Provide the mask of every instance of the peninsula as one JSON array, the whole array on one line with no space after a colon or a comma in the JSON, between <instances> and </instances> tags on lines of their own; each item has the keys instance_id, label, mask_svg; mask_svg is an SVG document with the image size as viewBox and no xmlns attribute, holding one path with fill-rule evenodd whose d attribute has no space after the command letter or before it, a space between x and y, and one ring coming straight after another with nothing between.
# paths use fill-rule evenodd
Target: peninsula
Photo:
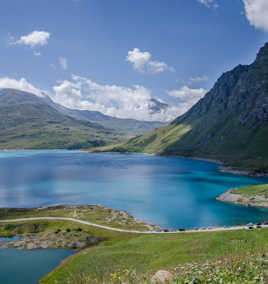
<instances>
[{"instance_id":1,"label":"peninsula","mask_svg":"<svg viewBox=\"0 0 268 284\"><path fill-rule=\"evenodd\" d=\"M249 186L243 187L229 190L218 197L217 196L217 200L221 201L226 202L248 206L260 207L264 207L268 208L268 184L263 184L265 185L261 185Z\"/></svg>"}]
</instances>

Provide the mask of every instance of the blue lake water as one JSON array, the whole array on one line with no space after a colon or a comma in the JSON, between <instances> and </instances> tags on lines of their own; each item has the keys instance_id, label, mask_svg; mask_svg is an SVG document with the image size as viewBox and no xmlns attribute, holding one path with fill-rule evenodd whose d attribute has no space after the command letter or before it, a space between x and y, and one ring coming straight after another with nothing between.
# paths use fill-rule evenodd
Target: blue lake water
<instances>
[{"instance_id":1,"label":"blue lake water","mask_svg":"<svg viewBox=\"0 0 268 284\"><path fill-rule=\"evenodd\" d=\"M14 249L0 249L0 283L7 284L36 284L40 279L59 265L61 261L72 254L74 254L72 250L57 249L51 250L39 250L29 251Z\"/></svg>"},{"instance_id":2,"label":"blue lake water","mask_svg":"<svg viewBox=\"0 0 268 284\"><path fill-rule=\"evenodd\" d=\"M220 202L215 199L220 194L231 188L262 183L268 183L268 179L255 178L228 174L220 172L217 164L189 159L169 158L138 154L133 155L115 154L92 154L75 151L0 151L0 207L31 207L61 204L101 204L112 208L126 210L136 217L170 228L207 226L212 225L230 225L268 220L268 210L264 209L239 206Z\"/></svg>"}]
</instances>

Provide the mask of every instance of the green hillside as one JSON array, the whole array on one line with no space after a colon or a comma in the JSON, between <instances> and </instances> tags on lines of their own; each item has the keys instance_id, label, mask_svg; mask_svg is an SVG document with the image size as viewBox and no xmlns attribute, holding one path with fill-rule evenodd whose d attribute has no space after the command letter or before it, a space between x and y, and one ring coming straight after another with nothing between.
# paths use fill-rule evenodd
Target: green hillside
<instances>
[{"instance_id":1,"label":"green hillside","mask_svg":"<svg viewBox=\"0 0 268 284\"><path fill-rule=\"evenodd\" d=\"M138 284L156 283L149 280L158 270L169 270L175 279L165 283L175 284L198 283L258 283L263 284L268 282L268 229L247 229L236 231L206 232L163 234L146 234L146 235L117 232L61 220L34 220L15 223L7 222L0 225L0 237L13 236L25 236L25 247L32 243L50 241L50 245L56 247L66 246L72 242L85 242L85 247L77 250L75 254L66 259L53 271L41 279L39 283L48 284L60 283L83 284ZM103 224L113 227L121 227L132 230L144 228L144 223L139 223L131 216L123 214L119 211L97 206L62 206L25 209L7 208L0 210L0 219L9 219L47 216L70 217L77 218L99 224ZM111 218L116 212L117 218ZM13 245L9 242L8 247Z\"/></svg>"},{"instance_id":2,"label":"green hillside","mask_svg":"<svg viewBox=\"0 0 268 284\"><path fill-rule=\"evenodd\" d=\"M84 120L99 124L106 128L112 129L119 133L123 136L132 137L144 134L155 129L155 128L162 127L168 124L163 122L155 121L146 121L131 119L126 119L118 118L106 115L98 111L81 110L75 109L70 109L63 106L54 102L48 97L46 97L46 100L49 105L58 110L64 114L75 118L80 120ZM162 106L159 102L155 100L155 104L159 104L157 109L153 109L155 112L160 111Z\"/></svg>"},{"instance_id":3,"label":"green hillside","mask_svg":"<svg viewBox=\"0 0 268 284\"><path fill-rule=\"evenodd\" d=\"M132 139L128 142L114 149L114 151L129 152L142 152L155 153L163 155L176 155L190 157L200 157L217 159L223 161L226 165L234 168L258 172L268 172L268 55L268 42L260 51L255 62L250 65L244 66L240 65L229 72L224 73L218 80L212 89L195 105L186 113L179 117L168 126L163 128L158 129L145 135Z\"/></svg>"},{"instance_id":4,"label":"green hillside","mask_svg":"<svg viewBox=\"0 0 268 284\"><path fill-rule=\"evenodd\" d=\"M17 90L9 89L2 89L0 92L0 149L56 149L67 148L72 149L83 148L87 148L105 145L109 143L115 143L122 139L115 131L103 127L102 125L83 120L79 120L64 114L49 105L44 99L28 93Z\"/></svg>"}]
</instances>

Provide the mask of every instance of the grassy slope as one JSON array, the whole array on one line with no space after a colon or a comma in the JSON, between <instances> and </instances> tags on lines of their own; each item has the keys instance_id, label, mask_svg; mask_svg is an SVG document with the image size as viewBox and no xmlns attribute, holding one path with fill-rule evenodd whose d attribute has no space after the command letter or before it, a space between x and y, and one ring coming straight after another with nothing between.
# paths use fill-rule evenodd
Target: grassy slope
<instances>
[{"instance_id":1,"label":"grassy slope","mask_svg":"<svg viewBox=\"0 0 268 284\"><path fill-rule=\"evenodd\" d=\"M88 276L92 279L98 279L101 283L109 281L112 273L126 269L136 271L138 275L151 274L160 269L171 269L179 265L195 262L215 261L224 258L243 258L249 254L256 255L256 253L262 253L267 252L268 238L268 230L263 230L259 231L241 231L210 233L203 233L172 235L158 235L138 236L112 243L112 245L95 247L82 253L69 258L63 265L44 278L40 283L68 283L68 278L73 283L96 283L94 282L80 282L81 277Z\"/></svg>"},{"instance_id":2,"label":"grassy slope","mask_svg":"<svg viewBox=\"0 0 268 284\"><path fill-rule=\"evenodd\" d=\"M5 89L0 91L0 149L41 149L70 148L86 148L104 145L108 143L115 143L122 139L117 133L100 125L86 121L82 121L68 116L61 113L47 104L44 100L34 95L15 90Z\"/></svg>"},{"instance_id":3,"label":"grassy slope","mask_svg":"<svg viewBox=\"0 0 268 284\"><path fill-rule=\"evenodd\" d=\"M165 150L167 146L174 143L179 140L182 136L191 130L191 125L174 125L172 124L165 127L156 129L156 130L146 134L142 136L137 137L130 140L125 144L120 145L113 148L114 151L125 152L142 152L160 154Z\"/></svg>"},{"instance_id":4,"label":"grassy slope","mask_svg":"<svg viewBox=\"0 0 268 284\"><path fill-rule=\"evenodd\" d=\"M150 276L160 269L166 269L171 270L176 267L188 264L188 270L193 271L194 267L188 263L204 263L208 260L212 262L220 260L226 261L230 264L233 259L244 259L249 256L255 258L256 255L267 253L268 243L268 229L248 231L250 230L200 233L165 235L142 235L113 232L70 222L60 221L31 221L14 224L13 222L11 227L4 224L0 224L0 236L7 236L15 234L34 234L36 229L46 231L55 231L59 229L64 232L68 227L71 231L70 236L80 228L82 228L81 237L85 236L86 233L97 238L102 239L97 245L91 246L78 252L74 255L67 259L54 271L42 279L40 283L46 284L55 283L70 283L74 284L83 283L101 283L110 281L114 283L122 283L119 280L111 281L111 274L116 273L118 275L126 269L129 271L136 271L138 279L144 275ZM0 213L1 219L17 218L37 216L63 216L74 217L102 224L107 224L106 218L111 214L111 210L100 207L70 207L58 206L40 210L36 209L0 209ZM131 229L136 228L129 222L122 227ZM117 220L114 220L113 226L117 226ZM99 282L90 281L97 278ZM141 283L138 280L131 283Z\"/></svg>"},{"instance_id":5,"label":"grassy slope","mask_svg":"<svg viewBox=\"0 0 268 284\"><path fill-rule=\"evenodd\" d=\"M267 145L268 137L268 120L267 116L268 108L267 102L268 86L268 43L259 53L256 60L253 64L246 66L240 65L229 72L224 73L219 79L211 90L195 105L184 115L179 117L168 126L131 140L123 145L114 148L115 151L126 152L146 152L164 155L174 155L190 157L199 157L215 159L223 161L226 166L230 166L236 169L241 169L261 173L268 172L268 149Z\"/></svg>"},{"instance_id":6,"label":"grassy slope","mask_svg":"<svg viewBox=\"0 0 268 284\"><path fill-rule=\"evenodd\" d=\"M235 118L230 120L230 115L226 123L226 117L222 116L220 120L214 121L208 113L201 122L197 117L192 116L189 118L178 123L173 123L168 126L156 130L144 135L130 140L126 143L113 148L113 151L124 152L142 152L159 154L164 155L174 155L190 157L198 157L215 159L220 160L226 165L238 169L260 172L266 172L268 169L268 148L266 144L268 137L268 126L252 128L243 127L239 126ZM209 139L210 133L218 133ZM225 137L224 141L220 137Z\"/></svg>"},{"instance_id":7,"label":"grassy slope","mask_svg":"<svg viewBox=\"0 0 268 284\"><path fill-rule=\"evenodd\" d=\"M267 197L268 197L268 185L266 184L262 185L248 186L232 190L232 193L237 194L243 195L248 197L253 196L259 195L263 195Z\"/></svg>"}]
</instances>

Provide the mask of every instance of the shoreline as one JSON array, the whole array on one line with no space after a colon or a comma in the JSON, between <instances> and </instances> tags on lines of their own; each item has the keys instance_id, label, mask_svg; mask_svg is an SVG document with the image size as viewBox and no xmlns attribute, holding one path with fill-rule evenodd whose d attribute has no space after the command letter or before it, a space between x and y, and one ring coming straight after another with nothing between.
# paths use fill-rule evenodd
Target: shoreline
<instances>
[{"instance_id":1,"label":"shoreline","mask_svg":"<svg viewBox=\"0 0 268 284\"><path fill-rule=\"evenodd\" d=\"M106 230L125 233L146 234L180 233L181 232L199 232L210 231L214 229L217 231L223 229L229 229L236 228L240 227L247 226L246 223L240 223L233 225L210 225L198 227L190 227L182 229L176 228L178 229L165 228L153 223L143 221L136 217L131 215L128 211L108 208L99 204L86 204L82 205L65 205L49 206L29 208L15 208L11 207L7 208L0 208L3 210L17 213L17 215L6 215L6 218L2 217L0 219L0 224L11 223L35 221L41 221L45 220L50 221L65 221L76 222L83 225L86 225ZM83 219L79 219L79 215L76 210L83 209L81 210L88 209L92 210L92 208L100 209L99 208L109 211L113 216L115 212L124 218L131 218L135 224L141 224L145 230L135 229L130 229L133 227L119 227L123 223L118 223L117 226L113 223L109 224L110 220L110 216L105 218L108 219L108 223L104 224L103 222L97 223ZM37 215L34 217L33 213L45 211L45 214L53 210L58 210L59 208L65 210L74 210L75 216L71 217L57 216L52 215L48 216L44 215ZM241 195L239 194L232 194L231 189L217 197L216 196L216 200L227 202L230 202L224 199L220 196L226 195L230 196L231 195ZM1 238L17 236L21 238L22 234L17 234L4 236L5 235L0 235ZM19 216L28 211L32 213L28 217L26 214L22 217ZM267 209L268 207L268 197L267 199ZM235 204L241 204L240 202Z\"/></svg>"},{"instance_id":2,"label":"shoreline","mask_svg":"<svg viewBox=\"0 0 268 284\"><path fill-rule=\"evenodd\" d=\"M266 198L266 196L257 194L252 196L246 196L242 194L234 193L233 191L236 189L229 189L229 190L217 197L216 196L216 200L223 202L240 205L244 206L251 207L268 208L268 198Z\"/></svg>"},{"instance_id":3,"label":"shoreline","mask_svg":"<svg viewBox=\"0 0 268 284\"><path fill-rule=\"evenodd\" d=\"M223 173L230 173L230 174L246 176L253 177L268 177L268 173L257 173L249 171L235 169L229 166L224 166L224 162L221 161L216 159L208 158L197 157L193 156L194 157L176 156L178 155L163 156L155 154L153 154L145 153L145 154L158 156L163 157L172 157L176 158L189 159L207 162L218 164L220 167L219 166L219 171Z\"/></svg>"},{"instance_id":4,"label":"shoreline","mask_svg":"<svg viewBox=\"0 0 268 284\"><path fill-rule=\"evenodd\" d=\"M88 226L100 228L108 231L112 231L122 233L127 233L141 235L153 235L174 234L197 233L216 232L225 231L229 231L244 230L248 229L249 225L245 224L228 226L212 226L197 228L192 228L181 230L180 229L176 230L152 231L142 231L128 230L111 227L104 226L102 225L96 224L81 220L72 218L58 217L30 217L28 218L10 219L4 220L0 220L0 224L11 223L15 223L34 221L58 221L56 220L63 221L72 222L86 225ZM268 222L262 222L261 228L268 228ZM253 226L258 226L255 224L249 223ZM14 234L12 237L17 236L22 236ZM7 238L6 236L2 238Z\"/></svg>"},{"instance_id":5,"label":"shoreline","mask_svg":"<svg viewBox=\"0 0 268 284\"><path fill-rule=\"evenodd\" d=\"M176 155L163 155L151 153L142 152L140 153L132 152L128 152L124 153L111 151L104 152L94 151L91 152L87 149L34 149L0 149L0 151L7 152L31 151L68 151L73 152L92 153L99 154L101 153L106 154L104 153L111 154L143 154L151 156L165 157L169 157L185 159L189 159L207 162L214 163L220 165L219 170L220 172L224 173L228 173L236 175L248 176L253 177L268 177L268 173L257 173L252 171L242 170L236 169L229 166L224 166L224 162L221 161L216 159L201 157L194 157L196 156L191 157Z\"/></svg>"},{"instance_id":6,"label":"shoreline","mask_svg":"<svg viewBox=\"0 0 268 284\"><path fill-rule=\"evenodd\" d=\"M226 166L221 166L220 169L221 172L225 173L229 173L237 175L247 176L254 177L268 177L268 173L258 173L242 170L236 170L230 167Z\"/></svg>"},{"instance_id":7,"label":"shoreline","mask_svg":"<svg viewBox=\"0 0 268 284\"><path fill-rule=\"evenodd\" d=\"M194 157L196 156L190 157L186 156L174 155L162 155L153 153L141 152L142 153L136 152L124 152L126 153L109 151L107 152L100 152L96 151L93 152L85 151L89 153L94 153L98 154L103 153L108 153L113 154L111 153L118 154L144 154L149 156L153 156L171 158L175 158L186 159L202 161L207 162L214 163L219 165L219 171L223 173L230 173L230 174L246 176L253 177L268 177L268 173L258 173L250 171L236 169L229 166L224 166L224 162L221 161L216 159L201 157Z\"/></svg>"},{"instance_id":8,"label":"shoreline","mask_svg":"<svg viewBox=\"0 0 268 284\"><path fill-rule=\"evenodd\" d=\"M124 210L118 210L109 208L96 204L84 205L65 205L49 206L30 208L0 208L0 237L18 237L21 239L5 243L0 243L0 247L7 248L15 248L29 250L39 249L60 248L80 250L89 246L96 245L107 238L104 236L99 237L86 228L89 227L117 233L134 233L134 234L165 231L165 229L152 223L146 222L134 217ZM43 223L50 220L50 224ZM58 224L55 228L53 223ZM61 224L63 221L64 225Z\"/></svg>"}]
</instances>

